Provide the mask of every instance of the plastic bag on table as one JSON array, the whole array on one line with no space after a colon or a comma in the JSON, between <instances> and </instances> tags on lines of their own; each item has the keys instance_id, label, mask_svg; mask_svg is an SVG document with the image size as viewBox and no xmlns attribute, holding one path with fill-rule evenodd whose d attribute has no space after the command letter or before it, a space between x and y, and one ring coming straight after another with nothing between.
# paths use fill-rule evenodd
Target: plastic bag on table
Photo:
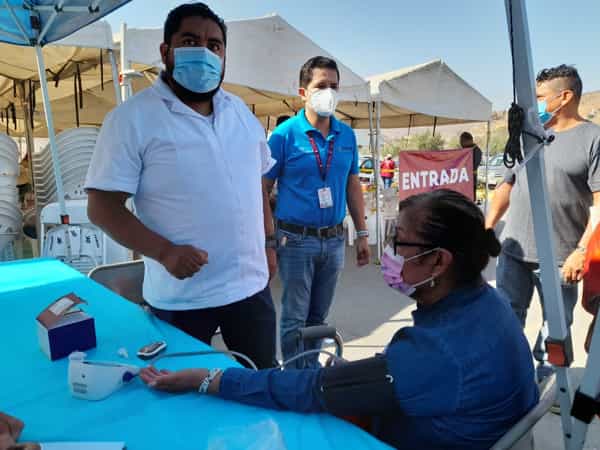
<instances>
[{"instance_id":1,"label":"plastic bag on table","mask_svg":"<svg viewBox=\"0 0 600 450\"><path fill-rule=\"evenodd\" d=\"M287 450L281 431L275 421L269 419L248 426L226 427L218 429L219 436L210 439L207 446L207 450L243 450Z\"/></svg>"}]
</instances>

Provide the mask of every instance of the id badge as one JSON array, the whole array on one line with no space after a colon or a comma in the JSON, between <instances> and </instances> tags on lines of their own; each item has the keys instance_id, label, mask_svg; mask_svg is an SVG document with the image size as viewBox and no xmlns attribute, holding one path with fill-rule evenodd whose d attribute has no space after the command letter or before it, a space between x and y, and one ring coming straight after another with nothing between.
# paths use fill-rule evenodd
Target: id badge
<instances>
[{"instance_id":1,"label":"id badge","mask_svg":"<svg viewBox=\"0 0 600 450\"><path fill-rule=\"evenodd\" d=\"M319 204L321 209L329 208L333 207L333 201L331 189L330 187L325 187L318 190L318 192Z\"/></svg>"}]
</instances>

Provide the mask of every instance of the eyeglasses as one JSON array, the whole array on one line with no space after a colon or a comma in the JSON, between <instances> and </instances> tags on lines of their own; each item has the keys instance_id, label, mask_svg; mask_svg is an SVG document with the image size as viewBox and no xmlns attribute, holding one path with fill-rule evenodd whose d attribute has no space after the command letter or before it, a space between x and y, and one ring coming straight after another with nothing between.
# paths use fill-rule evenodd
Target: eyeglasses
<instances>
[{"instance_id":1,"label":"eyeglasses","mask_svg":"<svg viewBox=\"0 0 600 450\"><path fill-rule=\"evenodd\" d=\"M397 255L397 248L400 247L415 247L427 249L433 249L438 247L430 244L420 243L411 242L399 241L394 239L392 242L393 242L394 255Z\"/></svg>"}]
</instances>

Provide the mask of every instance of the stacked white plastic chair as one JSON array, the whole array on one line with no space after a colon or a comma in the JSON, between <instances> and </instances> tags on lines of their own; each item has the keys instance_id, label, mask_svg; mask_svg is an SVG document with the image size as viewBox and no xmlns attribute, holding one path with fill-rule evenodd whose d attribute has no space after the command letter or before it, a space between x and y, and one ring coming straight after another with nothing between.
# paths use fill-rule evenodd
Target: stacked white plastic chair
<instances>
[{"instance_id":1,"label":"stacked white plastic chair","mask_svg":"<svg viewBox=\"0 0 600 450\"><path fill-rule=\"evenodd\" d=\"M87 197L84 187L85 178L93 153L99 129L90 127L65 130L57 136L57 142L61 172L63 180L66 207L70 221L69 225L62 224L56 191L55 180L49 148L34 156L34 178L36 185L36 198L40 214L40 244L43 256L58 258L83 273L87 273L96 266L103 264L127 261L129 257L127 250L117 244L109 238L98 228L91 223L87 215ZM68 242L70 249L66 248Z\"/></svg>"},{"instance_id":2,"label":"stacked white plastic chair","mask_svg":"<svg viewBox=\"0 0 600 450\"><path fill-rule=\"evenodd\" d=\"M60 169L64 185L65 199L70 200L87 198L83 188L88 167L91 160L99 129L94 127L83 127L63 131L56 136L59 157ZM58 201L56 189L56 185L49 145L40 152L33 155L33 172L36 191L36 197L38 208L42 208L46 205Z\"/></svg>"},{"instance_id":3,"label":"stacked white plastic chair","mask_svg":"<svg viewBox=\"0 0 600 450\"><path fill-rule=\"evenodd\" d=\"M0 134L0 260L13 259L10 257L12 250L12 244L21 231L22 223L22 215L19 204L18 193L16 186L17 179L19 174L19 154L17 145L11 138L4 134Z\"/></svg>"}]
</instances>

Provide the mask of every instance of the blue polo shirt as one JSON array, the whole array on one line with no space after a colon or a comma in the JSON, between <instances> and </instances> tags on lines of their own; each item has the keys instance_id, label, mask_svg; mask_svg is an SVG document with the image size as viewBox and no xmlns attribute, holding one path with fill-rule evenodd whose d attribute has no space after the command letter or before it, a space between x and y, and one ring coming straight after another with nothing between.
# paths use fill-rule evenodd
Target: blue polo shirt
<instances>
[{"instance_id":1,"label":"blue polo shirt","mask_svg":"<svg viewBox=\"0 0 600 450\"><path fill-rule=\"evenodd\" d=\"M326 138L308 122L303 109L294 117L288 120L275 129L269 140L272 156L278 162L265 176L269 179L278 181L278 196L275 217L282 221L299 225L313 227L333 226L342 222L346 214L346 191L349 175L359 174L358 164L359 158L355 135L353 129L331 116L330 134ZM324 182L309 138L309 134L313 136L314 141L320 152L323 169L326 165L330 141L334 142L333 159ZM318 190L328 186L332 191L333 208L319 208Z\"/></svg>"}]
</instances>

